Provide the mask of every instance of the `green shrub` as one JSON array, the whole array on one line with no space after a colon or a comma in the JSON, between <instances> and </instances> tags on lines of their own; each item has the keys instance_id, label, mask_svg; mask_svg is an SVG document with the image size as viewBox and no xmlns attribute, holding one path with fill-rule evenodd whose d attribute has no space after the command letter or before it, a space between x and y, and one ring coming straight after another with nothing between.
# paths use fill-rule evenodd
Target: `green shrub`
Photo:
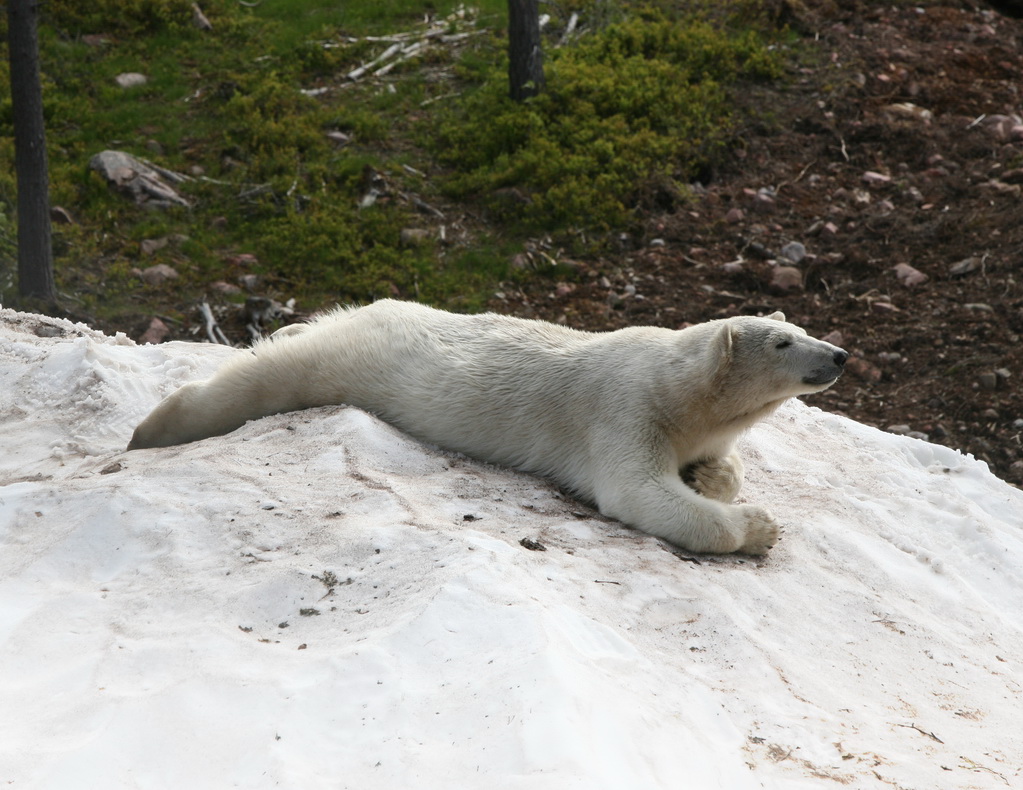
<instances>
[{"instance_id":1,"label":"green shrub","mask_svg":"<svg viewBox=\"0 0 1023 790\"><path fill-rule=\"evenodd\" d=\"M49 0L41 5L42 21L74 36L85 34L111 34L116 32L137 34L141 32L151 33L171 28L180 28L190 23L192 16L192 0L87 0Z\"/></svg>"},{"instance_id":2,"label":"green shrub","mask_svg":"<svg viewBox=\"0 0 1023 790\"><path fill-rule=\"evenodd\" d=\"M672 21L656 10L612 25L574 46L553 50L546 66L547 88L538 96L520 105L507 98L505 63L492 67L482 87L469 94L431 130L431 148L440 163L456 172L445 184L450 195L461 198L477 195L495 211L511 212L531 225L546 227L577 225L607 229L623 224L647 183L685 182L715 156L726 139L732 122L727 87L740 78L775 76L777 63L755 33L734 34L700 20ZM518 187L529 199L510 206L500 191L504 187Z\"/></svg>"}]
</instances>

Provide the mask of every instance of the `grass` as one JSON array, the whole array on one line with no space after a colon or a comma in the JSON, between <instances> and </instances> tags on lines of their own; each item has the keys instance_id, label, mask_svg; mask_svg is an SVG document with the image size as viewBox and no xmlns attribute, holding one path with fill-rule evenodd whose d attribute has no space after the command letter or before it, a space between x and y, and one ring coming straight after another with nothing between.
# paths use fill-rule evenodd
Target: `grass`
<instances>
[{"instance_id":1,"label":"grass","mask_svg":"<svg viewBox=\"0 0 1023 790\"><path fill-rule=\"evenodd\" d=\"M660 9L604 0L568 0L542 9L553 16L547 41L548 92L523 106L505 99L506 0L484 0L460 17L451 16L447 32L472 34L457 50L438 46L382 78L350 83L343 76L389 46L365 37L422 29L425 14L446 19L461 7L456 2L276 0L249 9L233 0L204 0L201 5L214 31L193 27L190 0L50 0L44 7L40 34L53 202L71 211L76 224L55 227L56 279L64 299L102 326L131 329L153 312L186 321L202 297L241 303L246 296L215 296L209 285L255 273L266 296L297 299L303 309L388 296L418 299L460 310L480 310L527 237L541 233L598 236L627 225L652 182L684 201L684 185L705 159L723 149L731 123L726 94L736 79L772 79L777 73L760 35L713 12L680 14L666 1ZM193 207L155 212L136 206L112 191L87 167L91 155L108 148L125 151L197 178L183 188ZM0 142L0 301L10 305L13 292L13 145L7 133ZM136 272L166 262L181 274L172 285L144 286ZM570 12L579 10L587 32L571 45L554 47ZM10 128L11 112L5 62L0 68L0 123ZM177 234L188 238L149 255L140 251L142 241ZM120 72L144 72L147 84L124 90L114 80ZM508 207L494 197L509 186L521 190L528 201ZM425 229L427 237L412 245L401 241L406 229ZM363 203L370 182L384 185L372 206ZM350 143L339 146L328 133L349 134ZM445 217L420 210L423 203L440 207Z\"/></svg>"}]
</instances>

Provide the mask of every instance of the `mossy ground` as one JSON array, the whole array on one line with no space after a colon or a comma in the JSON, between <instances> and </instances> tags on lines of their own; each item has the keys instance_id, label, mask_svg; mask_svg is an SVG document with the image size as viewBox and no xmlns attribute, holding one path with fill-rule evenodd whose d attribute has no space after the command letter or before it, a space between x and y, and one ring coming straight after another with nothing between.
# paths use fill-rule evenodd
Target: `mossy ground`
<instances>
[{"instance_id":1,"label":"mossy ground","mask_svg":"<svg viewBox=\"0 0 1023 790\"><path fill-rule=\"evenodd\" d=\"M646 202L683 202L688 184L727 147L735 120L728 94L743 80L774 80L779 72L754 3L731 3L678 13L667 2L659 6L574 0L550 6L545 45L548 90L532 101L517 105L506 98L506 2L486 0L467 10L452 2L325 3L321 0L281 0L250 8L230 0L200 3L214 30L195 28L189 0L102 0L90 4L53 0L43 10L40 33L53 203L70 211L75 223L54 226L57 285L66 308L105 327L136 331L144 317L158 313L187 323L203 297L240 304L246 295L213 296L209 284L255 273L265 296L297 299L302 310L387 296L418 299L460 310L480 309L496 283L511 276L508 261L530 236L551 234L593 247L630 224ZM157 211L138 207L109 189L87 166L91 155L112 147L196 177L182 188L193 207ZM425 17L445 21L445 34L467 34L452 44L434 44L384 76L352 82L344 76L390 45L366 37L426 30ZM7 133L0 145L0 302L16 304L13 217L15 199L13 145ZM145 285L137 270L158 263L170 263L181 276L167 285ZM121 72L144 72L147 84L123 90L113 79ZM188 238L147 255L140 242L175 235ZM580 33L560 42L572 12L580 13ZM0 93L0 123L11 128L10 98ZM426 230L412 244L401 232L410 228ZM365 198L372 183L380 194L371 205ZM351 140L343 146L329 135L340 132Z\"/></svg>"}]
</instances>

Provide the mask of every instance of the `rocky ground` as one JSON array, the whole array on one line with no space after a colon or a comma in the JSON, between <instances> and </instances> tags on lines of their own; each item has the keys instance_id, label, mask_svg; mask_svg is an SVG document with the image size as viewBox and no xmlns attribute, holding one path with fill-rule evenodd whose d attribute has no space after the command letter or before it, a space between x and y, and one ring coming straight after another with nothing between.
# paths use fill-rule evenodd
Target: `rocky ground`
<instances>
[{"instance_id":1,"label":"rocky ground","mask_svg":"<svg viewBox=\"0 0 1023 790\"><path fill-rule=\"evenodd\" d=\"M644 323L679 326L719 317L780 309L816 336L826 337L853 353L848 375L830 390L807 401L892 432L906 433L970 452L1011 483L1023 485L1023 129L1020 88L1023 83L1023 23L994 11L955 4L815 10L803 6L789 21L813 50L783 94L774 86L753 90L741 100L759 112L762 121L743 130L727 167L709 175L694 201L649 214L643 232L622 238L621 255L575 263L581 274L576 282L509 287L494 298L494 309L600 330ZM525 265L559 255L540 244Z\"/></svg>"}]
</instances>

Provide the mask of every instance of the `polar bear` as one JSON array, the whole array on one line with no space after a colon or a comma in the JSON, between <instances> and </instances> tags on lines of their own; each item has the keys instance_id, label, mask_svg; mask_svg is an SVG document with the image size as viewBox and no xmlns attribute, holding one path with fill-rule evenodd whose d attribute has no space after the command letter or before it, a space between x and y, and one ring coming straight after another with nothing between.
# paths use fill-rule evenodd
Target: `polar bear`
<instances>
[{"instance_id":1,"label":"polar bear","mask_svg":"<svg viewBox=\"0 0 1023 790\"><path fill-rule=\"evenodd\" d=\"M679 330L640 326L604 333L583 332L550 323L491 314L458 315L407 302L383 300L361 308L340 308L306 325L293 325L228 361L210 380L186 384L163 401L136 429L128 450L163 447L228 433L254 418L321 405L346 404L367 410L422 441L469 456L545 476L613 518L693 552L763 554L775 543L779 526L763 507L732 504L742 483L743 466L733 447L739 434L791 397L826 389L838 379L849 354L787 322L782 314L721 319Z\"/></svg>"}]
</instances>

